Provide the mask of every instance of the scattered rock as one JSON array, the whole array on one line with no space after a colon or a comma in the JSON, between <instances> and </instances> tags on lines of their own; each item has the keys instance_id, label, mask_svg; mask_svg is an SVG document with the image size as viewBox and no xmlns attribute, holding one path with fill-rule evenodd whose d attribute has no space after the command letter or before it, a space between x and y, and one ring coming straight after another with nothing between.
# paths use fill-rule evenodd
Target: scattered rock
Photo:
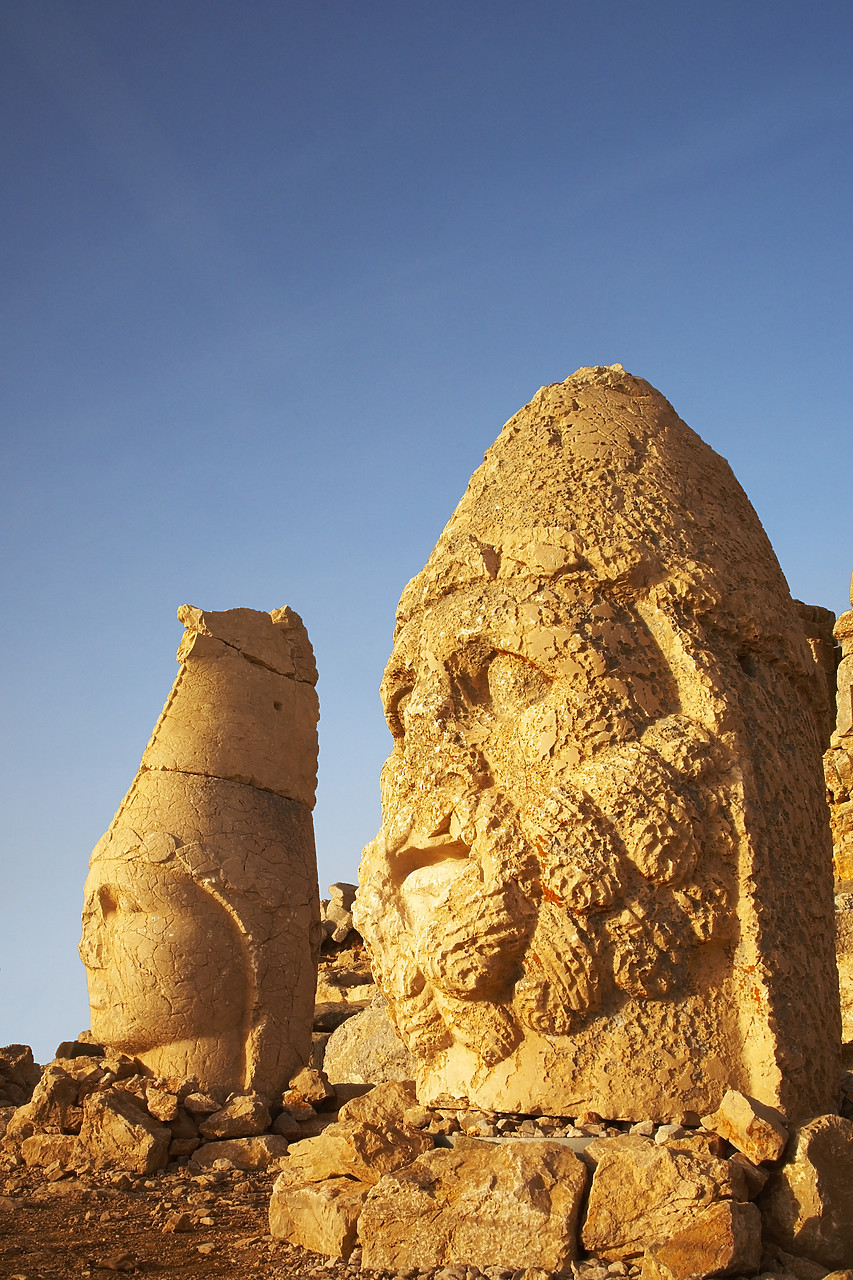
<instances>
[{"instance_id":1,"label":"scattered rock","mask_svg":"<svg viewBox=\"0 0 853 1280\"><path fill-rule=\"evenodd\" d=\"M270 1127L271 1119L266 1101L255 1092L231 1097L224 1107L210 1115L198 1124L199 1132L204 1138L212 1139L244 1138L261 1134Z\"/></svg>"},{"instance_id":2,"label":"scattered rock","mask_svg":"<svg viewBox=\"0 0 853 1280\"><path fill-rule=\"evenodd\" d=\"M194 1116L201 1115L210 1115L220 1110L221 1104L207 1094L198 1092L193 1092L185 1097L183 1105L187 1112Z\"/></svg>"},{"instance_id":3,"label":"scattered rock","mask_svg":"<svg viewBox=\"0 0 853 1280\"><path fill-rule=\"evenodd\" d=\"M333 1177L319 1183L303 1182L290 1171L284 1171L277 1179L270 1202L269 1223L272 1237L333 1257L348 1258L356 1244L358 1219L371 1187L344 1177Z\"/></svg>"},{"instance_id":4,"label":"scattered rock","mask_svg":"<svg viewBox=\"0 0 853 1280\"><path fill-rule=\"evenodd\" d=\"M385 997L378 992L368 1007L340 1025L333 1031L327 1043L324 1058L324 1069L331 1082L351 1082L378 1083L414 1079L416 1065L412 1055L398 1035L391 1021Z\"/></svg>"},{"instance_id":5,"label":"scattered rock","mask_svg":"<svg viewBox=\"0 0 853 1280\"><path fill-rule=\"evenodd\" d=\"M288 1158L288 1169L294 1177L305 1182L319 1182L333 1176L348 1176L367 1183L376 1183L383 1174L410 1164L417 1156L433 1147L432 1139L427 1135L405 1126L402 1116L417 1102L412 1084L386 1083L351 1101L341 1108L338 1121L329 1125L318 1137L308 1139L291 1148Z\"/></svg>"},{"instance_id":6,"label":"scattered rock","mask_svg":"<svg viewBox=\"0 0 853 1280\"><path fill-rule=\"evenodd\" d=\"M21 1142L21 1155L26 1165L45 1168L57 1162L63 1169L70 1169L80 1163L82 1155L81 1143L78 1136L58 1133L36 1133Z\"/></svg>"},{"instance_id":7,"label":"scattered rock","mask_svg":"<svg viewBox=\"0 0 853 1280\"><path fill-rule=\"evenodd\" d=\"M149 1174L166 1166L171 1138L170 1130L153 1119L121 1089L109 1089L89 1095L83 1104L83 1121L80 1133L80 1143L94 1162L96 1168L116 1167L140 1174Z\"/></svg>"},{"instance_id":8,"label":"scattered rock","mask_svg":"<svg viewBox=\"0 0 853 1280\"><path fill-rule=\"evenodd\" d=\"M778 1110L730 1088L725 1094L718 1110L713 1114L702 1118L704 1127L717 1133L728 1141L757 1165L766 1160L780 1159L788 1140L788 1131Z\"/></svg>"},{"instance_id":9,"label":"scattered rock","mask_svg":"<svg viewBox=\"0 0 853 1280\"><path fill-rule=\"evenodd\" d=\"M319 1110L335 1101L335 1092L325 1072L311 1067L305 1067L289 1081L289 1088L295 1091L314 1108Z\"/></svg>"},{"instance_id":10,"label":"scattered rock","mask_svg":"<svg viewBox=\"0 0 853 1280\"><path fill-rule=\"evenodd\" d=\"M286 1139L273 1133L263 1135L209 1142L195 1148L192 1155L193 1164L203 1167L213 1166L217 1160L223 1159L229 1161L235 1168L249 1170L262 1170L267 1168L272 1162L285 1156L288 1151L288 1143Z\"/></svg>"},{"instance_id":11,"label":"scattered rock","mask_svg":"<svg viewBox=\"0 0 853 1280\"><path fill-rule=\"evenodd\" d=\"M34 1062L31 1048L27 1045L13 1044L0 1048L0 1108L11 1106L17 1107L29 1101L41 1075L41 1067Z\"/></svg>"},{"instance_id":12,"label":"scattered rock","mask_svg":"<svg viewBox=\"0 0 853 1280\"><path fill-rule=\"evenodd\" d=\"M853 1122L836 1115L824 1115L796 1130L787 1162L771 1173L768 1184L759 1201L767 1237L792 1254L805 1256L831 1268L853 1268Z\"/></svg>"}]
</instances>

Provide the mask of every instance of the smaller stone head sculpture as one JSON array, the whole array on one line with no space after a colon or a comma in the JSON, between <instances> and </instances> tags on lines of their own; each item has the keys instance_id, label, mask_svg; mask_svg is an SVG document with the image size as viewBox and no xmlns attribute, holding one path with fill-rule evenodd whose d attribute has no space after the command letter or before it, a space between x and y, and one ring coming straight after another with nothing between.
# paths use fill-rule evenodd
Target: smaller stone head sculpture
<instances>
[{"instance_id":1,"label":"smaller stone head sculpture","mask_svg":"<svg viewBox=\"0 0 853 1280\"><path fill-rule=\"evenodd\" d=\"M159 1075L196 1076L205 1088L254 1088L272 1095L308 1060L320 913L311 815L316 765L316 673L307 636L298 617L286 608L269 615L241 609L215 615L184 607L178 615L188 628L178 654L182 667L133 784L111 826L93 852L86 888L80 953L87 970L94 1037L134 1056Z\"/></svg>"}]
</instances>

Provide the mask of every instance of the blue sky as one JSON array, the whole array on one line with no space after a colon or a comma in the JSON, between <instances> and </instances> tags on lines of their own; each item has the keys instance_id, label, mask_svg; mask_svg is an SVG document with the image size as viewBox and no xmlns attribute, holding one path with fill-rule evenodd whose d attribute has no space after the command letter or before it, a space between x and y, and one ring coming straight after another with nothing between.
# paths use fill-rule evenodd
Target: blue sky
<instances>
[{"instance_id":1,"label":"blue sky","mask_svg":"<svg viewBox=\"0 0 853 1280\"><path fill-rule=\"evenodd\" d=\"M361 847L379 826L378 771L390 745L377 694L400 590L420 567L499 427L539 389L585 364L620 362L659 387L689 424L730 461L765 525L796 597L844 610L853 558L850 400L853 9L845 2L686 5L665 0L473 0L469 3L252 0L3 0L0 10L2 433L2 917L0 921L0 1042L28 1041L42 1060L89 1022L82 968L75 954L87 857L125 793L176 672L177 607L294 606L308 625L321 670L320 781L315 815L321 884L355 877Z\"/></svg>"}]
</instances>

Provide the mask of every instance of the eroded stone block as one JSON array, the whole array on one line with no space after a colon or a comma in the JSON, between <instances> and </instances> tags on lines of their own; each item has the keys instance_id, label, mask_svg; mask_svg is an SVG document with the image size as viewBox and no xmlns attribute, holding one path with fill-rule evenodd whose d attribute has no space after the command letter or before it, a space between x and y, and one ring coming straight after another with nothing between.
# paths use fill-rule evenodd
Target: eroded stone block
<instances>
[{"instance_id":1,"label":"eroded stone block","mask_svg":"<svg viewBox=\"0 0 853 1280\"><path fill-rule=\"evenodd\" d=\"M418 1158L414 1163L382 1178L367 1197L359 1224L364 1268L395 1273L454 1265L507 1268L540 1268L547 1272L559 1272L578 1257L578 1217L588 1175L582 1162L567 1147L548 1141L499 1145L469 1139L455 1149L436 1149Z\"/></svg>"},{"instance_id":2,"label":"eroded stone block","mask_svg":"<svg viewBox=\"0 0 853 1280\"><path fill-rule=\"evenodd\" d=\"M300 1181L290 1172L282 1172L276 1181L271 1198L269 1214L270 1233L272 1237L332 1257L348 1258L356 1244L358 1220L371 1187L344 1177L335 1177L318 1184Z\"/></svg>"},{"instance_id":3,"label":"eroded stone block","mask_svg":"<svg viewBox=\"0 0 853 1280\"><path fill-rule=\"evenodd\" d=\"M768 1185L759 1200L767 1236L792 1254L805 1256L830 1268L853 1268L853 1122L836 1115L824 1115L806 1124L794 1135L793 1148L786 1163L772 1172Z\"/></svg>"},{"instance_id":4,"label":"eroded stone block","mask_svg":"<svg viewBox=\"0 0 853 1280\"><path fill-rule=\"evenodd\" d=\"M707 1277L749 1275L759 1270L762 1251L760 1211L753 1204L728 1201L722 1201L700 1211L692 1222L674 1235L667 1243L650 1248L644 1254L640 1280L703 1280Z\"/></svg>"}]
</instances>

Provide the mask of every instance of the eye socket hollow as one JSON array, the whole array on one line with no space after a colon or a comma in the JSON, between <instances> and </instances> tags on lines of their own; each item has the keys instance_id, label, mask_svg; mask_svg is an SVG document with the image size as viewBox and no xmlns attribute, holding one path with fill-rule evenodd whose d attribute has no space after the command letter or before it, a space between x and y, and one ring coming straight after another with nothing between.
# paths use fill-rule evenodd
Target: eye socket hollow
<instances>
[{"instance_id":1,"label":"eye socket hollow","mask_svg":"<svg viewBox=\"0 0 853 1280\"><path fill-rule=\"evenodd\" d=\"M546 696L553 683L550 677L532 662L522 656L504 651L497 651L488 666L488 684L490 697L496 709L507 711L523 709L536 703Z\"/></svg>"},{"instance_id":2,"label":"eye socket hollow","mask_svg":"<svg viewBox=\"0 0 853 1280\"><path fill-rule=\"evenodd\" d=\"M115 894L109 886L102 886L98 891L98 902L103 918L106 920L117 911L118 906Z\"/></svg>"}]
</instances>

